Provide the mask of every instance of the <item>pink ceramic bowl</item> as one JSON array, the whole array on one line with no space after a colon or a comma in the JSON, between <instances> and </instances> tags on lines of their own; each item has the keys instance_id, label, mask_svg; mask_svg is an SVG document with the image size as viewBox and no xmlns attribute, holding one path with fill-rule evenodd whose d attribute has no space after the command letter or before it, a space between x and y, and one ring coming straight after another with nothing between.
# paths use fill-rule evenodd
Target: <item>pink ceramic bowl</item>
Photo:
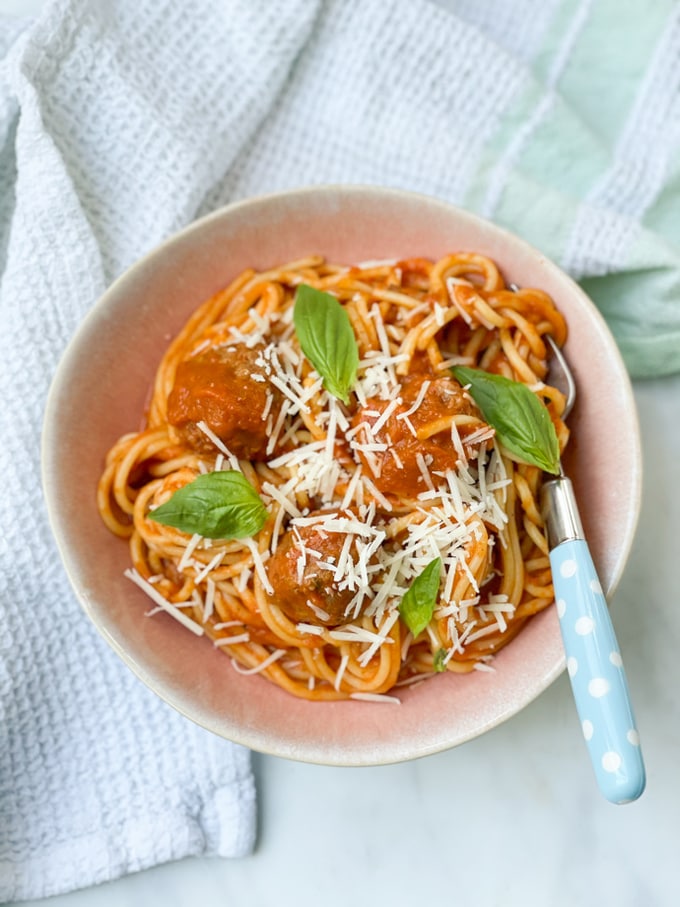
<instances>
[{"instance_id":1,"label":"pink ceramic bowl","mask_svg":"<svg viewBox=\"0 0 680 907\"><path fill-rule=\"evenodd\" d=\"M463 743L511 717L541 693L562 671L565 664L555 608L540 613L495 660L495 673L443 674L421 685L400 691L401 706L351 701L323 704L298 700L262 678L238 674L207 638L196 638L168 616L145 617L149 600L122 575L128 564L128 545L105 530L95 506L95 489L107 448L123 433L137 428L157 363L169 341L195 307L246 267L263 268L316 252L343 263L385 258L441 255L457 249L477 250L497 260L509 281L550 292L566 316L570 332L566 351L579 387L578 404L570 420L573 435L564 466L574 480L586 530L605 591L611 592L621 575L632 541L639 508L641 467L638 426L629 380L614 342L599 312L574 282L537 251L505 231L436 199L373 187L328 187L304 189L233 204L195 223L137 263L112 286L90 312L69 347L55 377L44 425L43 476L47 506L66 570L84 610L107 641L142 681L183 714L216 733L257 750L301 761L338 765L384 764L423 756Z\"/></svg>"}]
</instances>

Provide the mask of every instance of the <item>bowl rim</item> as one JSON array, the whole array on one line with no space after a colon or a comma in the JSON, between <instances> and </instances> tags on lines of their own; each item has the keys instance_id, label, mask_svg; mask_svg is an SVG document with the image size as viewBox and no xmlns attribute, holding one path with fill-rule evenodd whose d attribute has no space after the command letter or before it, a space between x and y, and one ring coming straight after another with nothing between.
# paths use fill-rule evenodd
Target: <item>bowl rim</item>
<instances>
[{"instance_id":1,"label":"bowl rim","mask_svg":"<svg viewBox=\"0 0 680 907\"><path fill-rule=\"evenodd\" d=\"M192 221L145 252L112 281L87 310L64 349L52 377L44 408L41 439L41 480L48 521L65 571L79 604L100 635L141 681L162 699L186 718L223 738L222 722L208 720L202 715L192 714L146 666L139 663L103 625L88 598L72 579L72 565L76 563L62 533L58 503L52 490L50 453L57 430L56 415L57 402L66 389L69 366L80 350L81 342L115 297L136 281L155 259L162 260L174 246L222 219L250 209L309 197L339 194L368 197L376 200L388 198L434 206L466 223L496 235L507 244L523 250L568 285L571 292L588 312L621 379L621 389L634 430L631 453L630 502L621 543L606 592L610 603L622 576L633 545L641 508L642 482L642 449L638 414L630 378L618 346L601 312L575 280L537 248L510 230L439 197L420 192L381 185L354 183L324 183L259 194L230 202ZM349 758L339 749L336 759L324 749L322 757L319 748L281 745L280 741L267 742L267 738L242 727L239 733L230 733L229 740L259 752L306 763L341 766L361 766L393 764L444 751L467 742L501 724L518 713L544 692L564 671L567 659L563 656L536 682L530 694L478 728L459 735L455 741L444 740L428 745L414 744L411 752L390 757L381 751L380 755Z\"/></svg>"}]
</instances>

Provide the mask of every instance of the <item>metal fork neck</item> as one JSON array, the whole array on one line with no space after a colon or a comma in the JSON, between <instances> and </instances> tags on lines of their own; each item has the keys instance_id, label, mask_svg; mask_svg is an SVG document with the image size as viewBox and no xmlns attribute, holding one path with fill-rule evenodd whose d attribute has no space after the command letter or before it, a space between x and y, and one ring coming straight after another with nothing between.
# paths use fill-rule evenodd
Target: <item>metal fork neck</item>
<instances>
[{"instance_id":1,"label":"metal fork neck","mask_svg":"<svg viewBox=\"0 0 680 907\"><path fill-rule=\"evenodd\" d=\"M542 515L546 525L549 546L551 550L563 542L578 539L586 539L581 521L571 481L564 474L548 481L543 485L541 495L541 505Z\"/></svg>"}]
</instances>

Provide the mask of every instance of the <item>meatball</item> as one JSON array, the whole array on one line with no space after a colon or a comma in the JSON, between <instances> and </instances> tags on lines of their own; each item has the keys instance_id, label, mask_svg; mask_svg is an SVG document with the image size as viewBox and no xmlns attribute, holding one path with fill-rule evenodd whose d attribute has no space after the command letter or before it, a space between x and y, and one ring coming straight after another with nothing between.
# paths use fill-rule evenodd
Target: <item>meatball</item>
<instances>
[{"instance_id":1,"label":"meatball","mask_svg":"<svg viewBox=\"0 0 680 907\"><path fill-rule=\"evenodd\" d=\"M215 446L197 424L202 421L239 459L262 460L266 458L269 415L276 421L282 402L281 392L269 382L262 367L262 344L251 348L242 343L211 348L180 363L177 368L174 385L169 395L167 411L169 424L175 426L182 440L194 449L206 453L215 453Z\"/></svg>"},{"instance_id":2,"label":"meatball","mask_svg":"<svg viewBox=\"0 0 680 907\"><path fill-rule=\"evenodd\" d=\"M321 522L289 529L282 538L275 552L267 562L268 577L273 589L274 601L293 622L301 622L332 627L344 622L351 616L345 613L357 593L357 588L340 588L347 583L335 580L335 571L326 564L338 564L348 534L340 531L325 531ZM356 559L356 541L350 543L350 556ZM344 514L328 513L329 518L341 518Z\"/></svg>"},{"instance_id":3,"label":"meatball","mask_svg":"<svg viewBox=\"0 0 680 907\"><path fill-rule=\"evenodd\" d=\"M417 457L421 453L430 472L444 472L457 466L459 455L452 441L449 427L421 439L414 435L410 425L416 433L430 425L453 415L467 415L482 420L476 406L453 377L446 375L435 377L430 374L415 374L404 378L400 394L401 402L371 439L388 446L386 450L366 452L360 448L367 439L367 433L360 428L360 424L375 425L390 402L377 398L368 399L365 406L359 409L353 418L353 428L359 428L355 435L358 456L367 468L367 473L381 492L414 496L427 489ZM417 409L406 418L403 417L422 395L422 399ZM464 441L466 430L462 429L460 434Z\"/></svg>"}]
</instances>

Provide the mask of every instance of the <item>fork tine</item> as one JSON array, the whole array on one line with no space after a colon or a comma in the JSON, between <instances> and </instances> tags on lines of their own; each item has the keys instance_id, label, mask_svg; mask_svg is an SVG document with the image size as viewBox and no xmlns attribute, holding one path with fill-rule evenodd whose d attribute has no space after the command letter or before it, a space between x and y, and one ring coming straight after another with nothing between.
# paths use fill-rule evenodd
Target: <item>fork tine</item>
<instances>
[{"instance_id":1,"label":"fork tine","mask_svg":"<svg viewBox=\"0 0 680 907\"><path fill-rule=\"evenodd\" d=\"M558 364L561 370L565 386L565 388L560 388L565 394L566 397L565 408L561 418L566 418L569 414L575 402L576 396L576 385L572 373L562 352L553 338L550 334L546 334L545 338L548 342L552 350L554 358L554 362Z\"/></svg>"}]
</instances>

